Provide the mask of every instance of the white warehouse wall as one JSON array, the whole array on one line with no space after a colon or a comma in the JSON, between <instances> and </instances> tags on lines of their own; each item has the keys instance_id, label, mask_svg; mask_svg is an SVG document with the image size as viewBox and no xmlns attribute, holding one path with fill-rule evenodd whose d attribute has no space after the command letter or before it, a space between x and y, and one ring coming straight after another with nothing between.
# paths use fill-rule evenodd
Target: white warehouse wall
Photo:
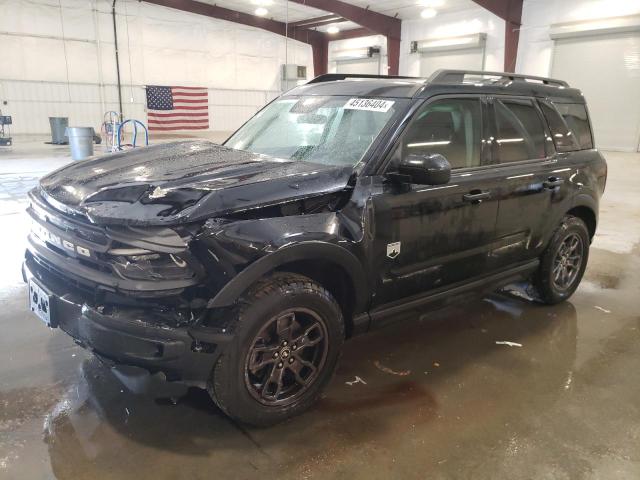
<instances>
[{"instance_id":1,"label":"white warehouse wall","mask_svg":"<svg viewBox=\"0 0 640 480\"><path fill-rule=\"evenodd\" d=\"M280 93L280 67L285 61L285 38L259 29L135 1L119 0L117 4L117 21L124 116L146 121L144 85L204 86L209 88L210 126L211 130L231 130L236 128L264 104ZM67 116L71 125L99 127L104 111L118 109L115 60L110 0L61 0L62 10L56 0L0 0L0 36L3 58L0 70L0 102L7 101L7 105L0 104L1 109L15 118L12 133L44 134L49 132L48 116ZM311 46L292 40L288 40L288 62L307 66L309 78L314 75Z\"/></svg>"},{"instance_id":2,"label":"white warehouse wall","mask_svg":"<svg viewBox=\"0 0 640 480\"><path fill-rule=\"evenodd\" d=\"M335 59L336 52L347 50L365 48L379 46L381 50L379 59L380 61L380 75L387 75L387 64L388 66L386 37L383 35L373 35L358 38L329 41L328 56L328 73L335 73L337 68L337 63Z\"/></svg>"},{"instance_id":3,"label":"white warehouse wall","mask_svg":"<svg viewBox=\"0 0 640 480\"><path fill-rule=\"evenodd\" d=\"M402 37L400 51L400 66L399 70L401 75L420 76L420 53L410 54L410 42L428 39L437 39L483 33L487 34L485 53L485 70L504 71L505 21L479 6L471 8L449 13L440 14L430 19L407 20L402 22Z\"/></svg>"},{"instance_id":4,"label":"white warehouse wall","mask_svg":"<svg viewBox=\"0 0 640 480\"><path fill-rule=\"evenodd\" d=\"M453 37L481 33L487 33L485 53L485 69L503 71L504 67L505 21L483 8L479 6L450 13L440 14L431 19L404 20L402 24L399 75L420 76L420 54L410 54L410 45L412 41L428 39ZM329 59L328 72L333 73L336 69L336 62L332 59L336 51L354 49L373 46L381 46L381 69L380 74L386 74L387 57L386 38L380 34L365 37L333 41L329 42Z\"/></svg>"},{"instance_id":5,"label":"white warehouse wall","mask_svg":"<svg viewBox=\"0 0 640 480\"><path fill-rule=\"evenodd\" d=\"M561 1L553 0L524 0L516 71L523 74L546 76L550 75L554 42L550 39L550 25L558 23L590 20L611 17L631 15L640 13L640 0L565 0Z\"/></svg>"}]
</instances>

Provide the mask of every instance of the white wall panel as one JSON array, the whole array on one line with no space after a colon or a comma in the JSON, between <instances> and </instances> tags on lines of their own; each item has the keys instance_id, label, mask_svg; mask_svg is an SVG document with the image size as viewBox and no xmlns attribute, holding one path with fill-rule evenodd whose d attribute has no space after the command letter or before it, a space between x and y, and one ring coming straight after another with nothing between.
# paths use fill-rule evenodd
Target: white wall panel
<instances>
[{"instance_id":1,"label":"white wall panel","mask_svg":"<svg viewBox=\"0 0 640 480\"><path fill-rule=\"evenodd\" d=\"M48 116L68 116L70 125L100 127L104 111L118 109L117 89L115 85L105 85L103 89L91 84L74 84L43 82L3 81L0 95L8 100L10 106L2 108L4 112L14 117L13 133L41 134L49 132ZM237 90L209 89L210 126L211 130L232 130L237 128L260 108L280 94L277 91ZM125 117L139 119L146 123L145 98L145 90L143 85L123 85L123 106ZM134 102L130 101L132 91Z\"/></svg>"},{"instance_id":2,"label":"white wall panel","mask_svg":"<svg viewBox=\"0 0 640 480\"><path fill-rule=\"evenodd\" d=\"M388 63L387 52L386 37L382 35L372 35L370 36L362 37L351 39L332 41L329 43L328 60L329 60L328 69L329 73L362 73L386 75ZM360 49L370 47L381 47L380 55L375 60L375 65L370 63L359 65L352 65L353 62L337 62L336 59L340 52Z\"/></svg>"},{"instance_id":3,"label":"white wall panel","mask_svg":"<svg viewBox=\"0 0 640 480\"><path fill-rule=\"evenodd\" d=\"M520 34L516 72L534 75L550 76L551 70L551 64L553 52L553 42L550 36L550 28L552 24L567 22L575 22L610 17L630 15L640 13L640 1L636 0L564 0L560 2L555 0L524 0L522 21L523 25Z\"/></svg>"},{"instance_id":4,"label":"white wall panel","mask_svg":"<svg viewBox=\"0 0 640 480\"><path fill-rule=\"evenodd\" d=\"M336 73L351 74L366 74L379 75L382 67L381 60L377 55L376 57L358 60L340 61L336 62Z\"/></svg>"},{"instance_id":5,"label":"white wall panel","mask_svg":"<svg viewBox=\"0 0 640 480\"><path fill-rule=\"evenodd\" d=\"M463 36L480 33L486 33L486 37L484 65L486 70L503 71L504 67L504 50L505 22L501 19L487 10L479 6L470 9L439 15L431 19L408 20L402 22L402 35L400 59L400 71L404 75L421 76L421 53L410 53L410 42L415 41Z\"/></svg>"},{"instance_id":6,"label":"white wall panel","mask_svg":"<svg viewBox=\"0 0 640 480\"><path fill-rule=\"evenodd\" d=\"M286 49L284 38L262 30L130 0L119 0L117 4L117 21L124 116L146 120L144 85L171 85L204 86L209 88L212 129L234 129L280 92L280 65L285 63L285 51L289 62L307 66L309 76L313 76L312 53L310 45L290 40ZM61 0L64 25L64 40L58 0L0 0L0 39L4 60L0 72L0 100L9 101L2 111L15 116L12 133L49 133L48 116L68 116L72 124L98 127L105 110L117 110L118 97L111 11L111 0Z\"/></svg>"},{"instance_id":7,"label":"white wall panel","mask_svg":"<svg viewBox=\"0 0 640 480\"><path fill-rule=\"evenodd\" d=\"M420 76L429 78L437 69L454 69L477 70L482 70L484 65L484 48L473 48L471 49L465 49L445 51L437 51L420 54Z\"/></svg>"},{"instance_id":8,"label":"white wall panel","mask_svg":"<svg viewBox=\"0 0 640 480\"><path fill-rule=\"evenodd\" d=\"M525 0L524 3L516 72L544 76L557 76L584 90L585 96L590 108L598 148L636 150L640 142L637 119L640 114L640 79L640 56L637 50L637 41L629 40L626 45L617 42L618 34L607 33L568 40L560 40L556 44L550 35L552 25L569 22L584 23L614 17L621 17L640 14L640 0L564 0L560 2L552 0Z\"/></svg>"},{"instance_id":9,"label":"white wall panel","mask_svg":"<svg viewBox=\"0 0 640 480\"><path fill-rule=\"evenodd\" d=\"M637 151L640 135L640 33L627 33L614 35L600 35L558 40L554 47L552 76L566 80L570 85L581 89L588 102L597 147L610 150Z\"/></svg>"}]
</instances>

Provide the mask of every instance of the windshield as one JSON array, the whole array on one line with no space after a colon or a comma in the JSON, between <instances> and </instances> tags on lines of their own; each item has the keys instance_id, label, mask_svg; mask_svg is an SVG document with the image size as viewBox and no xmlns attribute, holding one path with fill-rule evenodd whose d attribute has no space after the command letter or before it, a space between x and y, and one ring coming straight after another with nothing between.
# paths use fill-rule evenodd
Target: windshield
<instances>
[{"instance_id":1,"label":"windshield","mask_svg":"<svg viewBox=\"0 0 640 480\"><path fill-rule=\"evenodd\" d=\"M335 165L354 165L360 161L370 146L386 125L407 100L375 98L351 98L343 96L300 96L298 97L287 97L275 101L257 114L224 143L227 147L287 159L298 160Z\"/></svg>"}]
</instances>

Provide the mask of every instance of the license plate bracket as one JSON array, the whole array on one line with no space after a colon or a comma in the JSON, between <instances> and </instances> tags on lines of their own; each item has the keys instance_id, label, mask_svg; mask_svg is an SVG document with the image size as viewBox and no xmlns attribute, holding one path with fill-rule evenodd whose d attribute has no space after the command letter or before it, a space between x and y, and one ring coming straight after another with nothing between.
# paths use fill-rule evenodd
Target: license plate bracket
<instances>
[{"instance_id":1,"label":"license plate bracket","mask_svg":"<svg viewBox=\"0 0 640 480\"><path fill-rule=\"evenodd\" d=\"M57 325L53 314L54 300L52 296L32 278L29 281L29 306L31 311L42 321L51 328L55 328Z\"/></svg>"}]
</instances>

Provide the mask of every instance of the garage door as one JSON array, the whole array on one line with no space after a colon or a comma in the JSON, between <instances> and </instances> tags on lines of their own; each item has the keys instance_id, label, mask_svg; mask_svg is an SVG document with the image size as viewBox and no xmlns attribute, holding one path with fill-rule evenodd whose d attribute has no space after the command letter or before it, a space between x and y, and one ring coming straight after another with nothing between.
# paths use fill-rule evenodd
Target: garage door
<instances>
[{"instance_id":1,"label":"garage door","mask_svg":"<svg viewBox=\"0 0 640 480\"><path fill-rule=\"evenodd\" d=\"M555 44L551 76L568 81L570 85L581 89L587 100L593 125L595 139L597 148L626 151L638 151L640 136L640 33L621 33L586 37L580 37L556 40Z\"/></svg>"},{"instance_id":2,"label":"garage door","mask_svg":"<svg viewBox=\"0 0 640 480\"><path fill-rule=\"evenodd\" d=\"M426 52L421 54L420 65L420 75L424 77L428 77L435 71L439 69L484 70L484 48L472 48L470 49L465 49L446 51L442 51Z\"/></svg>"},{"instance_id":3,"label":"garage door","mask_svg":"<svg viewBox=\"0 0 640 480\"><path fill-rule=\"evenodd\" d=\"M380 64L379 57L375 56L373 58L353 60L341 60L336 62L336 72L346 74L365 74L380 75Z\"/></svg>"}]
</instances>

